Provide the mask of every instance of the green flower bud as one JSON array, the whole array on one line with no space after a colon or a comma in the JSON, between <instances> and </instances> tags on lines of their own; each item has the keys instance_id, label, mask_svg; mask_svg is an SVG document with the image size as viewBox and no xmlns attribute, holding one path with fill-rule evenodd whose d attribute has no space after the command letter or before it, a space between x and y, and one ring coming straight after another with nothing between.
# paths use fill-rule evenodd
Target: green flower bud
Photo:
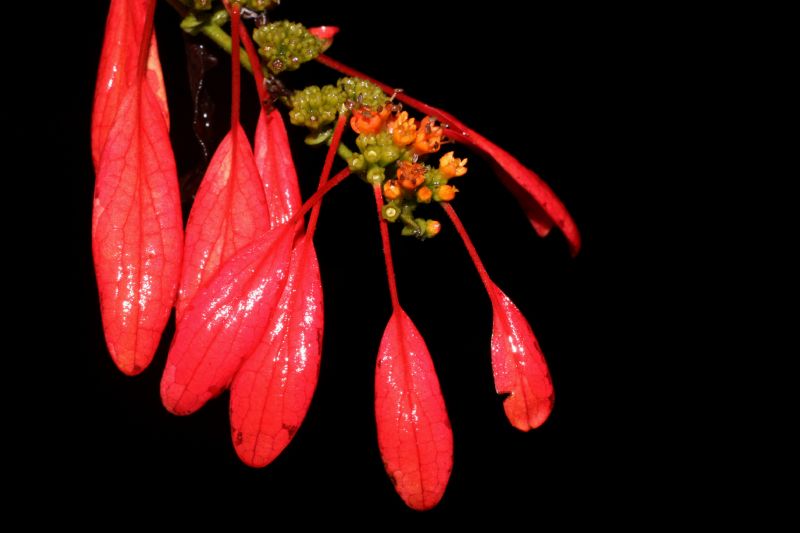
<instances>
[{"instance_id":1,"label":"green flower bud","mask_svg":"<svg viewBox=\"0 0 800 533\"><path fill-rule=\"evenodd\" d=\"M195 15L191 13L181 20L180 26L182 30L192 35L197 35L202 25L203 27L204 21L199 19Z\"/></svg>"},{"instance_id":2,"label":"green flower bud","mask_svg":"<svg viewBox=\"0 0 800 533\"><path fill-rule=\"evenodd\" d=\"M343 95L338 89L330 85L324 87L310 86L300 91L296 91L290 98L290 104L292 108L289 114L292 124L305 126L313 130L318 130L332 123L336 120L338 113L343 111Z\"/></svg>"},{"instance_id":3,"label":"green flower bud","mask_svg":"<svg viewBox=\"0 0 800 533\"><path fill-rule=\"evenodd\" d=\"M351 172L359 172L363 171L366 167L366 162L362 154L355 154L348 162L348 166Z\"/></svg>"},{"instance_id":4,"label":"green flower bud","mask_svg":"<svg viewBox=\"0 0 800 533\"><path fill-rule=\"evenodd\" d=\"M407 222L401 232L401 235L406 236L413 236L423 240L426 236L426 231L427 223L425 219L417 218L413 220L413 223Z\"/></svg>"},{"instance_id":5,"label":"green flower bud","mask_svg":"<svg viewBox=\"0 0 800 533\"><path fill-rule=\"evenodd\" d=\"M346 99L355 103L375 109L385 104L389 99L383 91L376 85L368 81L359 78L351 77L338 79L337 87L344 92Z\"/></svg>"},{"instance_id":6,"label":"green flower bud","mask_svg":"<svg viewBox=\"0 0 800 533\"><path fill-rule=\"evenodd\" d=\"M361 151L363 152L367 147L375 144L375 139L374 135L360 134L356 139L356 144Z\"/></svg>"},{"instance_id":7,"label":"green flower bud","mask_svg":"<svg viewBox=\"0 0 800 533\"><path fill-rule=\"evenodd\" d=\"M400 156L400 149L393 144L383 146L383 149L379 163L383 166L386 166L390 164L395 162Z\"/></svg>"},{"instance_id":8,"label":"green flower bud","mask_svg":"<svg viewBox=\"0 0 800 533\"><path fill-rule=\"evenodd\" d=\"M396 206L393 201L390 203L383 206L382 213L383 218L389 222L395 222L401 214L401 209Z\"/></svg>"},{"instance_id":9,"label":"green flower bud","mask_svg":"<svg viewBox=\"0 0 800 533\"><path fill-rule=\"evenodd\" d=\"M229 22L230 18L229 14L226 9L222 9L217 11L212 15L211 20L212 23L217 26L222 26Z\"/></svg>"},{"instance_id":10,"label":"green flower bud","mask_svg":"<svg viewBox=\"0 0 800 533\"><path fill-rule=\"evenodd\" d=\"M385 178L384 168L379 166L371 166L368 171L366 178L369 183L378 184L382 184Z\"/></svg>"},{"instance_id":11,"label":"green flower bud","mask_svg":"<svg viewBox=\"0 0 800 533\"><path fill-rule=\"evenodd\" d=\"M429 168L425 175L425 183L429 188L434 189L438 188L439 186L447 183L447 179L443 176L439 170L434 168Z\"/></svg>"},{"instance_id":12,"label":"green flower bud","mask_svg":"<svg viewBox=\"0 0 800 533\"><path fill-rule=\"evenodd\" d=\"M382 150L376 147L368 147L363 153L365 160L369 163L374 164L378 162L381 158Z\"/></svg>"},{"instance_id":13,"label":"green flower bud","mask_svg":"<svg viewBox=\"0 0 800 533\"><path fill-rule=\"evenodd\" d=\"M401 231L401 235L407 237L417 236L419 233L416 227L412 226L404 226Z\"/></svg>"},{"instance_id":14,"label":"green flower bud","mask_svg":"<svg viewBox=\"0 0 800 533\"><path fill-rule=\"evenodd\" d=\"M247 0L247 6L251 9L257 11L263 11L279 3L279 0Z\"/></svg>"},{"instance_id":15,"label":"green flower bud","mask_svg":"<svg viewBox=\"0 0 800 533\"><path fill-rule=\"evenodd\" d=\"M193 6L195 10L207 10L211 9L213 0L193 0Z\"/></svg>"},{"instance_id":16,"label":"green flower bud","mask_svg":"<svg viewBox=\"0 0 800 533\"><path fill-rule=\"evenodd\" d=\"M259 44L259 52L267 61L267 66L276 74L286 70L296 70L301 64L313 59L320 54L324 45L324 41L315 37L301 24L284 21L279 21L257 28L253 34L253 39Z\"/></svg>"}]
</instances>

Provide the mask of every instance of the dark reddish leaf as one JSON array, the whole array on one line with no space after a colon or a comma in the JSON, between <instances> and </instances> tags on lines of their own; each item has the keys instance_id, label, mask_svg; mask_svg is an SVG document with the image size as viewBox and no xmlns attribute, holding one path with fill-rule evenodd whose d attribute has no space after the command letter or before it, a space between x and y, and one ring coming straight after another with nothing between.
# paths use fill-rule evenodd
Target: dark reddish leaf
<instances>
[{"instance_id":1,"label":"dark reddish leaf","mask_svg":"<svg viewBox=\"0 0 800 533\"><path fill-rule=\"evenodd\" d=\"M452 431L434 367L424 340L408 316L400 307L396 307L384 333L378 354L375 384L375 407L379 446L386 470L398 493L407 505L416 510L426 510L435 506L443 495L452 469L453 451Z\"/></svg>"},{"instance_id":2,"label":"dark reddish leaf","mask_svg":"<svg viewBox=\"0 0 800 533\"><path fill-rule=\"evenodd\" d=\"M245 357L252 353L262 338L283 289L296 229L289 225L283 225L273 230L267 231L227 260L213 277L196 293L178 325L161 383L161 394L164 405L171 412L182 415L190 414L227 388Z\"/></svg>"},{"instance_id":3,"label":"dark reddish leaf","mask_svg":"<svg viewBox=\"0 0 800 533\"><path fill-rule=\"evenodd\" d=\"M286 286L266 332L255 350L241 366L231 386L230 413L233 442L238 455L247 464L254 467L262 467L273 461L289 443L305 417L316 387L319 369L324 317L319 269L313 244L302 237L295 247Z\"/></svg>"},{"instance_id":4,"label":"dark reddish leaf","mask_svg":"<svg viewBox=\"0 0 800 533\"><path fill-rule=\"evenodd\" d=\"M524 432L539 427L548 417L552 410L554 399L553 385L543 353L528 322L515 305L497 286L492 283L487 285L493 305L492 364L496 389L498 394L507 396L503 404L507 416L512 425Z\"/></svg>"},{"instance_id":5,"label":"dark reddish leaf","mask_svg":"<svg viewBox=\"0 0 800 533\"><path fill-rule=\"evenodd\" d=\"M147 82L129 87L122 98L98 166L93 215L93 251L104 327L109 350L117 366L125 373L131 375L141 372L150 362L157 347L175 298L181 261L183 231L176 172L166 124L158 98Z\"/></svg>"}]
</instances>

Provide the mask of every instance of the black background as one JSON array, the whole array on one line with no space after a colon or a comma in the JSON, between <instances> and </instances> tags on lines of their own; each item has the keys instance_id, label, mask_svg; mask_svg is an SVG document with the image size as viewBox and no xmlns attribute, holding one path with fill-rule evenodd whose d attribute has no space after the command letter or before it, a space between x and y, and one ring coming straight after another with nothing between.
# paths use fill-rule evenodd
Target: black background
<instances>
[{"instance_id":1,"label":"black background","mask_svg":"<svg viewBox=\"0 0 800 533\"><path fill-rule=\"evenodd\" d=\"M52 430L40 460L45 469L40 487L53 488L59 497L79 496L70 511L88 517L97 508L149 514L158 511L177 519L220 516L269 524L273 517L344 516L359 521L366 509L385 517L425 521L476 516L560 523L586 516L623 516L633 500L645 501L638 485L662 463L648 456L634 460L628 452L641 445L645 415L640 403L647 376L640 362L624 357L632 346L647 351L640 322L627 317L644 295L624 290L628 276L647 255L638 237L627 175L648 171L634 143L639 123L648 120L647 102L631 102L648 81L643 66L629 57L637 41L606 8L545 7L498 1L470 9L455 1L382 3L361 1L311 3L288 0L273 15L311 25L334 24L342 27L329 55L451 113L520 158L546 180L569 208L582 232L585 247L574 260L557 230L544 240L535 235L512 196L495 179L488 165L473 155L455 204L494 280L526 314L548 358L556 389L555 411L543 428L524 434L509 426L493 386L490 362L491 307L477 275L453 228L431 209L429 216L443 220L442 235L425 243L399 237L399 228L391 228L401 302L424 336L432 353L452 422L455 444L454 468L446 494L437 509L421 515L405 508L385 474L377 447L372 401L374 360L390 307L371 190L359 180L348 180L325 198L316 239L325 293L325 337L319 385L307 417L288 449L270 466L256 471L240 463L230 442L225 394L188 418L172 417L160 404L158 385L172 331L171 323L152 365L136 379L123 376L114 366L105 348L92 266L90 234L93 181L89 135L91 103L108 2L86 2L70 36L71 59L57 64L63 104L54 107L47 126L64 179L67 212L61 222L69 302L67 345L57 356L55 376L63 388L42 414ZM190 106L179 20L166 3L159 2L157 29L172 115L172 134L179 173L194 167L198 155L190 127ZM309 195L317 181L324 150L304 148L299 135L292 135L303 192ZM314 63L285 80L291 86L334 81L337 75ZM227 121L229 64L224 58L214 76L219 77L219 121ZM244 124L252 131L257 103L248 77L244 79ZM633 256L618 256L622 240L639 247Z\"/></svg>"}]
</instances>

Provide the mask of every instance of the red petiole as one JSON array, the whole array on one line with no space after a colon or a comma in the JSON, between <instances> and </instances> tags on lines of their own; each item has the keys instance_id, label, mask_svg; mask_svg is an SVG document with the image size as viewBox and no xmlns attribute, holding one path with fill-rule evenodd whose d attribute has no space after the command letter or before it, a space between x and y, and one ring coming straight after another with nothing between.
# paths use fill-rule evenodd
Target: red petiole
<instances>
[{"instance_id":1,"label":"red petiole","mask_svg":"<svg viewBox=\"0 0 800 533\"><path fill-rule=\"evenodd\" d=\"M383 200L383 196L380 185L376 184L373 187L378 216L387 273L387 277L393 309L397 312L400 308L399 300L397 292L395 272L392 257L387 223L382 214L384 205Z\"/></svg>"}]
</instances>

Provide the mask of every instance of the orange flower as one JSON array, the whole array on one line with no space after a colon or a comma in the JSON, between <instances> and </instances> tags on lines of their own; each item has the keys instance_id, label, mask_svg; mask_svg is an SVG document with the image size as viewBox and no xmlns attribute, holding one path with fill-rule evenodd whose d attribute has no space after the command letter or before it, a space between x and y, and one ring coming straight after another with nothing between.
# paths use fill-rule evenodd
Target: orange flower
<instances>
[{"instance_id":1,"label":"orange flower","mask_svg":"<svg viewBox=\"0 0 800 533\"><path fill-rule=\"evenodd\" d=\"M405 161L401 161L398 165L397 174L401 187L407 190L412 191L424 183L425 177L425 168L422 164L416 163L412 163Z\"/></svg>"},{"instance_id":2,"label":"orange flower","mask_svg":"<svg viewBox=\"0 0 800 533\"><path fill-rule=\"evenodd\" d=\"M388 200L394 200L400 197L402 193L402 191L398 184L397 180L389 180L384 183L383 187L384 197Z\"/></svg>"},{"instance_id":3,"label":"orange flower","mask_svg":"<svg viewBox=\"0 0 800 533\"><path fill-rule=\"evenodd\" d=\"M363 106L353 111L353 115L350 122L351 127L357 133L372 134L379 133L390 114L390 106L382 106L378 111L371 111L368 107Z\"/></svg>"},{"instance_id":4,"label":"orange flower","mask_svg":"<svg viewBox=\"0 0 800 533\"><path fill-rule=\"evenodd\" d=\"M432 192L430 188L426 186L421 186L417 191L416 195L418 202L423 203L429 203L432 198Z\"/></svg>"},{"instance_id":5,"label":"orange flower","mask_svg":"<svg viewBox=\"0 0 800 533\"><path fill-rule=\"evenodd\" d=\"M425 117L421 122L417 132L415 141L413 147L414 152L418 154L424 154L438 151L440 147L443 134L442 127L435 125L434 121L429 117Z\"/></svg>"},{"instance_id":6,"label":"orange flower","mask_svg":"<svg viewBox=\"0 0 800 533\"><path fill-rule=\"evenodd\" d=\"M404 147L414 142L417 136L416 120L408 117L408 113L406 111L402 111L394 117L395 118L388 123L388 130L393 134L393 142L398 146Z\"/></svg>"},{"instance_id":7,"label":"orange flower","mask_svg":"<svg viewBox=\"0 0 800 533\"><path fill-rule=\"evenodd\" d=\"M441 157L439 163L439 170L446 178L450 178L463 176L467 171L466 165L468 161L467 157L463 159L453 157L454 152L450 151Z\"/></svg>"},{"instance_id":8,"label":"orange flower","mask_svg":"<svg viewBox=\"0 0 800 533\"><path fill-rule=\"evenodd\" d=\"M455 195L458 190L454 186L450 185L442 185L437 188L435 198L439 201L450 201L454 199Z\"/></svg>"}]
</instances>

